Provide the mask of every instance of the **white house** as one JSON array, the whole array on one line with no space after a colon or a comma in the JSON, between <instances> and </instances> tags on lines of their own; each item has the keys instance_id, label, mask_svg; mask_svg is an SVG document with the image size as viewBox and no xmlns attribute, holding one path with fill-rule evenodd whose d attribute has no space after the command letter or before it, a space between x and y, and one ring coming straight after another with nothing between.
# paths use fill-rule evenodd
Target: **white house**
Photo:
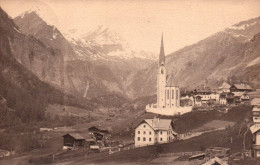
<instances>
[{"instance_id":1,"label":"white house","mask_svg":"<svg viewBox=\"0 0 260 165\"><path fill-rule=\"evenodd\" d=\"M149 145L153 145L157 143L165 143L173 141L176 138L177 134L177 133L173 131L173 124L172 120L168 119L163 119L156 118L152 119L146 119L141 122L135 129L135 137L134 142L135 140L135 146L137 147Z\"/></svg>"}]
</instances>

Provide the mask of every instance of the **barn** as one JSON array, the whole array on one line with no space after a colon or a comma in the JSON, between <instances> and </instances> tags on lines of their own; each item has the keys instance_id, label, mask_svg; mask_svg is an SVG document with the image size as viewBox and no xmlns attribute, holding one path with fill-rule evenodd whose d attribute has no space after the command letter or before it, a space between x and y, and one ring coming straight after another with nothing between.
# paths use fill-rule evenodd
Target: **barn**
<instances>
[{"instance_id":1,"label":"barn","mask_svg":"<svg viewBox=\"0 0 260 165\"><path fill-rule=\"evenodd\" d=\"M85 138L81 135L77 133L69 133L71 134L67 134L63 135L63 147L64 151L66 149L78 150L76 149L83 148L85 145Z\"/></svg>"}]
</instances>

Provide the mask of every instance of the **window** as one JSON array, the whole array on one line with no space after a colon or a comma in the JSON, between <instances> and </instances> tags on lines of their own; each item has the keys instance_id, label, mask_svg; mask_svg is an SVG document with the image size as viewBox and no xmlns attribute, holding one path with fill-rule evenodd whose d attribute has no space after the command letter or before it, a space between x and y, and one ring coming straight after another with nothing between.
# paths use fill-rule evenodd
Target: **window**
<instances>
[{"instance_id":1,"label":"window","mask_svg":"<svg viewBox=\"0 0 260 165\"><path fill-rule=\"evenodd\" d=\"M146 131L143 131L143 134L146 134Z\"/></svg>"},{"instance_id":2,"label":"window","mask_svg":"<svg viewBox=\"0 0 260 165\"><path fill-rule=\"evenodd\" d=\"M161 136L162 135L162 131L160 131Z\"/></svg>"},{"instance_id":3,"label":"window","mask_svg":"<svg viewBox=\"0 0 260 165\"><path fill-rule=\"evenodd\" d=\"M140 137L137 137L137 140L140 141Z\"/></svg>"},{"instance_id":4,"label":"window","mask_svg":"<svg viewBox=\"0 0 260 165\"><path fill-rule=\"evenodd\" d=\"M143 137L143 141L146 141L146 139L147 138Z\"/></svg>"},{"instance_id":5,"label":"window","mask_svg":"<svg viewBox=\"0 0 260 165\"><path fill-rule=\"evenodd\" d=\"M172 99L174 99L174 90L172 90Z\"/></svg>"},{"instance_id":6,"label":"window","mask_svg":"<svg viewBox=\"0 0 260 165\"><path fill-rule=\"evenodd\" d=\"M149 141L151 141L151 138L149 138Z\"/></svg>"},{"instance_id":7,"label":"window","mask_svg":"<svg viewBox=\"0 0 260 165\"><path fill-rule=\"evenodd\" d=\"M167 90L167 99L169 99L169 90Z\"/></svg>"},{"instance_id":8,"label":"window","mask_svg":"<svg viewBox=\"0 0 260 165\"><path fill-rule=\"evenodd\" d=\"M161 70L161 74L164 74L164 70L162 68Z\"/></svg>"},{"instance_id":9,"label":"window","mask_svg":"<svg viewBox=\"0 0 260 165\"><path fill-rule=\"evenodd\" d=\"M176 99L178 99L178 90L176 90Z\"/></svg>"},{"instance_id":10,"label":"window","mask_svg":"<svg viewBox=\"0 0 260 165\"><path fill-rule=\"evenodd\" d=\"M160 141L162 141L162 138L160 138Z\"/></svg>"},{"instance_id":11,"label":"window","mask_svg":"<svg viewBox=\"0 0 260 165\"><path fill-rule=\"evenodd\" d=\"M143 127L145 128L146 126L144 123Z\"/></svg>"},{"instance_id":12,"label":"window","mask_svg":"<svg viewBox=\"0 0 260 165\"><path fill-rule=\"evenodd\" d=\"M151 135L152 134L150 130L149 135Z\"/></svg>"},{"instance_id":13,"label":"window","mask_svg":"<svg viewBox=\"0 0 260 165\"><path fill-rule=\"evenodd\" d=\"M140 131L138 131L138 134L140 134Z\"/></svg>"}]
</instances>

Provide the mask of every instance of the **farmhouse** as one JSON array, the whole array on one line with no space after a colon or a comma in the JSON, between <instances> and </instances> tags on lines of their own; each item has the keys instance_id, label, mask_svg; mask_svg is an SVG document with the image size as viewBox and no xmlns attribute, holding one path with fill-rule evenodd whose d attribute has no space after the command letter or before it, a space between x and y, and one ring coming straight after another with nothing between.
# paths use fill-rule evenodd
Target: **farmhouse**
<instances>
[{"instance_id":1,"label":"farmhouse","mask_svg":"<svg viewBox=\"0 0 260 165\"><path fill-rule=\"evenodd\" d=\"M239 97L243 95L244 92L248 92L253 91L253 89L250 85L244 84L235 84L230 87L230 92L234 93L235 96L239 96Z\"/></svg>"},{"instance_id":2,"label":"farmhouse","mask_svg":"<svg viewBox=\"0 0 260 165\"><path fill-rule=\"evenodd\" d=\"M177 133L173 131L174 128L172 120L168 119L164 119L156 118L156 117L153 119L146 119L141 122L135 129L135 139L134 139L136 148L137 147L140 146L153 145L157 143L165 143L173 141L176 138L177 134Z\"/></svg>"},{"instance_id":3,"label":"farmhouse","mask_svg":"<svg viewBox=\"0 0 260 165\"><path fill-rule=\"evenodd\" d=\"M101 147L106 146L107 146L110 140L111 135L108 130L108 129L105 128L100 126L93 126L88 129L89 132L92 136L96 143L97 144Z\"/></svg>"},{"instance_id":4,"label":"farmhouse","mask_svg":"<svg viewBox=\"0 0 260 165\"><path fill-rule=\"evenodd\" d=\"M79 147L84 147L85 143L85 138L81 135L77 133L69 133L71 134L67 134L63 135L64 140L63 140L64 142L63 147L64 151L66 149L70 149L75 150L81 148Z\"/></svg>"},{"instance_id":5,"label":"farmhouse","mask_svg":"<svg viewBox=\"0 0 260 165\"><path fill-rule=\"evenodd\" d=\"M233 104L234 102L234 94L230 92L222 92L220 95L220 104Z\"/></svg>"}]
</instances>

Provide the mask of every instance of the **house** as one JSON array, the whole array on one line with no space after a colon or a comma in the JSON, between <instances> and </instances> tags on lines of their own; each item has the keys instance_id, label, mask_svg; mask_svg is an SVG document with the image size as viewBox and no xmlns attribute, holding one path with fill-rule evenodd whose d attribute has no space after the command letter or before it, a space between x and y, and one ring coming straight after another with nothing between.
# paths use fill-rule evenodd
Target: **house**
<instances>
[{"instance_id":1,"label":"house","mask_svg":"<svg viewBox=\"0 0 260 165\"><path fill-rule=\"evenodd\" d=\"M260 124L260 107L256 106L255 107L254 106L252 110L253 116L253 121L255 124L258 123Z\"/></svg>"},{"instance_id":2,"label":"house","mask_svg":"<svg viewBox=\"0 0 260 165\"><path fill-rule=\"evenodd\" d=\"M164 119L156 118L156 117L153 119L146 119L144 120L140 123L138 125L135 129L135 139L134 139L136 147L149 145L153 145L159 143L165 143L170 142L176 139L177 135L177 133L173 130L174 128L172 120L168 119Z\"/></svg>"},{"instance_id":3,"label":"house","mask_svg":"<svg viewBox=\"0 0 260 165\"><path fill-rule=\"evenodd\" d=\"M222 92L220 95L219 100L220 104L233 104L234 102L234 98L235 100L234 95L234 94L230 92Z\"/></svg>"},{"instance_id":4,"label":"house","mask_svg":"<svg viewBox=\"0 0 260 165\"><path fill-rule=\"evenodd\" d=\"M88 129L88 130L90 134L91 134L94 139L97 145L98 143L101 146L107 146L109 143L111 135L107 128L106 128L99 126L93 126Z\"/></svg>"},{"instance_id":5,"label":"house","mask_svg":"<svg viewBox=\"0 0 260 165\"><path fill-rule=\"evenodd\" d=\"M253 141L252 148L254 157L260 157L260 124L255 124L251 126L250 129L251 132L253 136Z\"/></svg>"},{"instance_id":6,"label":"house","mask_svg":"<svg viewBox=\"0 0 260 165\"><path fill-rule=\"evenodd\" d=\"M85 146L85 138L81 135L77 133L69 133L71 134L67 134L63 135L63 139L64 137L63 142L64 142L63 147L64 151L66 149L70 149L75 150Z\"/></svg>"},{"instance_id":7,"label":"house","mask_svg":"<svg viewBox=\"0 0 260 165\"><path fill-rule=\"evenodd\" d=\"M230 89L231 85L226 82L222 82L224 83L217 89L218 93L226 92L229 93L230 91Z\"/></svg>"},{"instance_id":8,"label":"house","mask_svg":"<svg viewBox=\"0 0 260 165\"><path fill-rule=\"evenodd\" d=\"M259 106L260 108L260 98L255 98L251 101L251 105L254 106Z\"/></svg>"},{"instance_id":9,"label":"house","mask_svg":"<svg viewBox=\"0 0 260 165\"><path fill-rule=\"evenodd\" d=\"M202 97L198 95L199 96L195 96L194 103L194 105L199 106L203 105L202 104L201 97L202 99Z\"/></svg>"},{"instance_id":10,"label":"house","mask_svg":"<svg viewBox=\"0 0 260 165\"><path fill-rule=\"evenodd\" d=\"M204 85L202 85L198 87L193 91L195 98L198 96L202 97L201 98L200 101L201 99L201 104L207 104L217 102L219 102L220 96L218 93L214 92L208 87Z\"/></svg>"},{"instance_id":11,"label":"house","mask_svg":"<svg viewBox=\"0 0 260 165\"><path fill-rule=\"evenodd\" d=\"M244 84L235 84L230 87L230 92L234 93L235 96L239 96L239 97L243 95L244 92L249 92L253 91L253 89L250 85Z\"/></svg>"},{"instance_id":12,"label":"house","mask_svg":"<svg viewBox=\"0 0 260 165\"><path fill-rule=\"evenodd\" d=\"M249 103L250 99L249 95L245 92L244 92L240 98L240 101L243 103Z\"/></svg>"}]
</instances>

